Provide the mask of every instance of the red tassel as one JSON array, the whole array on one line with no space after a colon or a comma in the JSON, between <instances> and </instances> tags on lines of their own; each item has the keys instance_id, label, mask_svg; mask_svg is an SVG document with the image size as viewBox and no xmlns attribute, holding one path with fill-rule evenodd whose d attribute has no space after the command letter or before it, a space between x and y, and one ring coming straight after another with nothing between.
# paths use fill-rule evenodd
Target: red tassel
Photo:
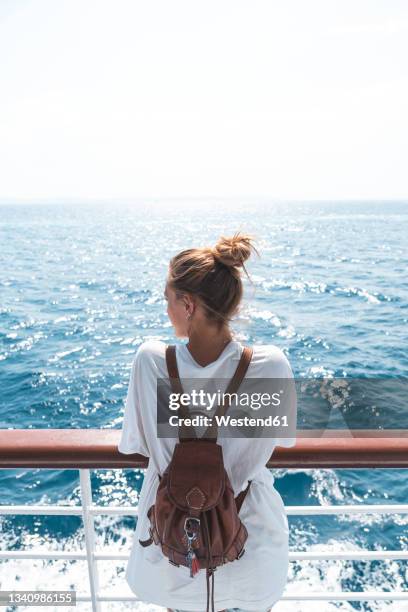
<instances>
[{"instance_id":1,"label":"red tassel","mask_svg":"<svg viewBox=\"0 0 408 612\"><path fill-rule=\"evenodd\" d=\"M194 576L199 570L200 569L199 562L196 556L194 556L194 558L192 560L192 575Z\"/></svg>"}]
</instances>

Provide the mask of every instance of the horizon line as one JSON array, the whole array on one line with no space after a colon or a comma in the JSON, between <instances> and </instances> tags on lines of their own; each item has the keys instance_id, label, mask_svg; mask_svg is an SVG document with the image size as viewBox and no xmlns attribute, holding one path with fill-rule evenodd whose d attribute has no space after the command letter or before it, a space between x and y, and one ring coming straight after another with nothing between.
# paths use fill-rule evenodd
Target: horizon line
<instances>
[{"instance_id":1,"label":"horizon line","mask_svg":"<svg viewBox=\"0 0 408 612\"><path fill-rule=\"evenodd\" d=\"M147 201L191 201L226 200L261 200L270 201L276 203L305 203L309 202L342 203L371 202L389 202L408 203L408 196L404 197L333 197L300 198L275 196L271 195L214 195L209 195L157 196L153 195L145 196L111 196L107 197L89 196L71 196L31 197L0 197L0 205L7 204L27 204L70 203L74 204L89 203L107 203L122 202L133 203Z\"/></svg>"}]
</instances>

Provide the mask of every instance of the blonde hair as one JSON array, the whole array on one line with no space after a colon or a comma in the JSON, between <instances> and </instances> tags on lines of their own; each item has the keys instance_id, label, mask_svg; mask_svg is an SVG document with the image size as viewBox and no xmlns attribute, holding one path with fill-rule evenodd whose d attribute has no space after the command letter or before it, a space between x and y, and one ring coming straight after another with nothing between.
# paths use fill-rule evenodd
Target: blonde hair
<instances>
[{"instance_id":1,"label":"blonde hair","mask_svg":"<svg viewBox=\"0 0 408 612\"><path fill-rule=\"evenodd\" d=\"M244 264L248 259L253 251L259 256L257 249L252 244L253 236L237 232L231 237L221 236L214 247L193 248L181 251L170 260L169 268L168 283L175 291L178 298L187 293L197 296L200 300L209 320L216 323L219 327L230 322L241 301L243 293L241 274L241 267L250 281L250 278Z\"/></svg>"}]
</instances>

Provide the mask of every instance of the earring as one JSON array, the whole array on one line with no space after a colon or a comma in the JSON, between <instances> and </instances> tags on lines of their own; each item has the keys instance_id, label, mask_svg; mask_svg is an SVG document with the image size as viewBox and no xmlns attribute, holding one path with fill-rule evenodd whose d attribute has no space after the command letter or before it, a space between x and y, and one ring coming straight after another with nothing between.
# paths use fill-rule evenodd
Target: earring
<instances>
[{"instance_id":1,"label":"earring","mask_svg":"<svg viewBox=\"0 0 408 612\"><path fill-rule=\"evenodd\" d=\"M192 314L190 312L187 316L187 319L191 319Z\"/></svg>"}]
</instances>

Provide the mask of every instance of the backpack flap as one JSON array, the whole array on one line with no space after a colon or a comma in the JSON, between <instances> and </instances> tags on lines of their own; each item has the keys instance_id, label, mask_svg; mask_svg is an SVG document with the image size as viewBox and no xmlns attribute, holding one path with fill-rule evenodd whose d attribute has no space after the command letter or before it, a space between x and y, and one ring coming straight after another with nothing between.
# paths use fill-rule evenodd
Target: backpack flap
<instances>
[{"instance_id":1,"label":"backpack flap","mask_svg":"<svg viewBox=\"0 0 408 612\"><path fill-rule=\"evenodd\" d=\"M172 459L168 469L167 492L170 499L179 509L196 516L201 512L211 509L218 504L225 490L225 473L223 461L222 447L210 440L199 440L185 441L175 445Z\"/></svg>"}]
</instances>

